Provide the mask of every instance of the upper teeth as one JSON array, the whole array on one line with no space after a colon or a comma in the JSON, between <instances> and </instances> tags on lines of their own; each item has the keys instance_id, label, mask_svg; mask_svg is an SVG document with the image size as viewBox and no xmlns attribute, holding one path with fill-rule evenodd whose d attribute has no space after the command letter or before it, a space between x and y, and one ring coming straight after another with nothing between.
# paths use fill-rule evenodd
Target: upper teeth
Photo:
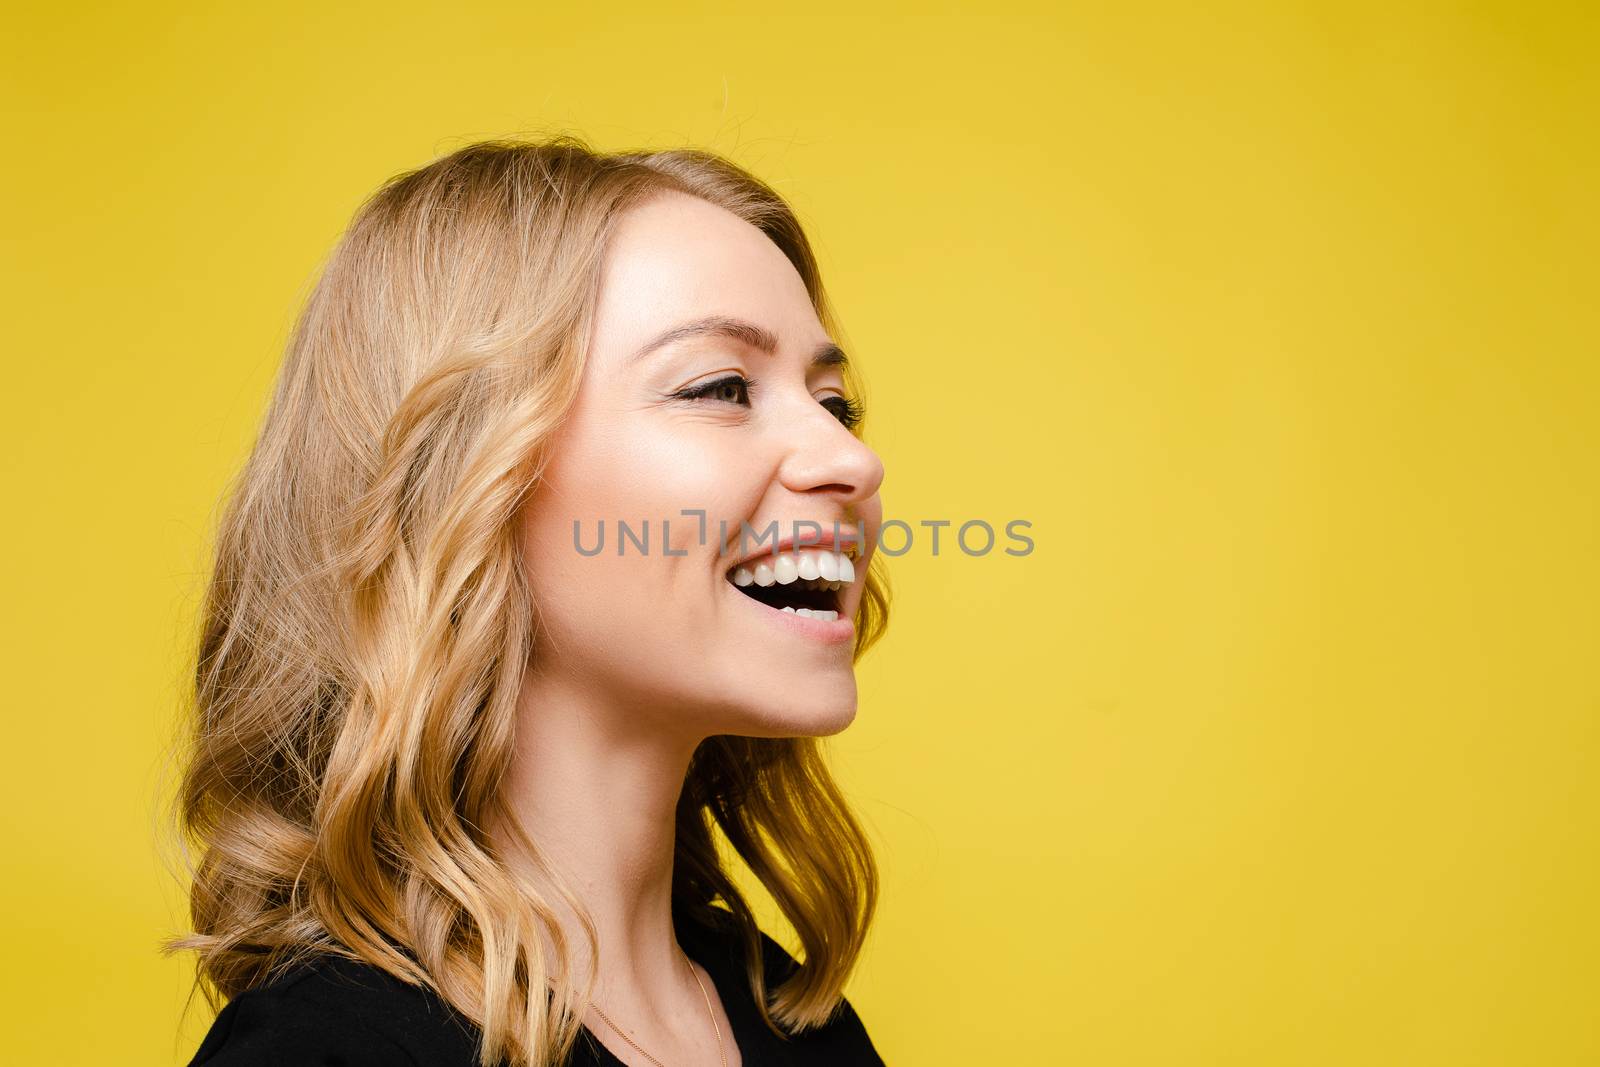
<instances>
[{"instance_id":1,"label":"upper teeth","mask_svg":"<svg viewBox=\"0 0 1600 1067\"><path fill-rule=\"evenodd\" d=\"M768 560L764 559L753 566L741 565L734 571L733 581L736 586L788 584L800 579L818 588L837 589L854 582L855 575L852 560L846 554L820 550L802 550L797 552L787 551Z\"/></svg>"}]
</instances>

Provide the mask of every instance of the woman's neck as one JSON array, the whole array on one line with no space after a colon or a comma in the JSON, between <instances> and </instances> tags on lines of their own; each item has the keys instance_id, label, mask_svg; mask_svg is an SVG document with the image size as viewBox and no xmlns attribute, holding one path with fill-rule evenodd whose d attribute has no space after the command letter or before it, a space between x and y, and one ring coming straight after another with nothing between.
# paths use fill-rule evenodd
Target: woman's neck
<instances>
[{"instance_id":1,"label":"woman's neck","mask_svg":"<svg viewBox=\"0 0 1600 1067\"><path fill-rule=\"evenodd\" d=\"M648 1029L652 1015L667 1023L675 1009L699 1004L701 994L684 962L673 930L672 895L676 807L698 738L649 727L650 712L604 705L568 679L532 674L520 693L515 753L506 785L508 806L522 828L566 880L594 920L599 944L598 962L590 960L580 925L563 901L553 899L567 942L573 981L581 986L591 971L597 974L595 999L614 1019L618 1010Z\"/></svg>"}]
</instances>

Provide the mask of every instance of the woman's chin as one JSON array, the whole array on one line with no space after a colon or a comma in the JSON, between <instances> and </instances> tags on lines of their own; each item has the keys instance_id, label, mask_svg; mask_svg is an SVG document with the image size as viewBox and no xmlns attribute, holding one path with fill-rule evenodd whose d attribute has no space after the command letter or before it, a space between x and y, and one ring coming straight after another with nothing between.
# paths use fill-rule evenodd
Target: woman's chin
<instances>
[{"instance_id":1,"label":"woman's chin","mask_svg":"<svg viewBox=\"0 0 1600 1067\"><path fill-rule=\"evenodd\" d=\"M764 706L744 708L740 717L743 721L734 728L718 731L754 737L778 737L827 736L841 732L855 720L857 709L855 688L852 680L848 693L828 694L789 694L789 699Z\"/></svg>"}]
</instances>

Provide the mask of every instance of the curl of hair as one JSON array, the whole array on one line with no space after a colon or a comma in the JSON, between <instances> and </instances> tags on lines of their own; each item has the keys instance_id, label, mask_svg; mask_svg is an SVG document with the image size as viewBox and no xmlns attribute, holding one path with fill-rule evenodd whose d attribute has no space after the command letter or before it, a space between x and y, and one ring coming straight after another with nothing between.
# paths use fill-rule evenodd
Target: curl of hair
<instances>
[{"instance_id":1,"label":"curl of hair","mask_svg":"<svg viewBox=\"0 0 1600 1067\"><path fill-rule=\"evenodd\" d=\"M167 940L164 950L197 952L196 984L213 1007L318 951L353 956L436 991L482 1030L481 1062L532 1066L564 1062L576 1039L591 988L573 989L552 901L564 899L596 936L584 908L525 832L512 830L538 876L514 873L485 828L514 825L499 790L511 759L517 692L532 646L534 604L513 538L513 516L540 480L544 448L578 391L607 239L624 211L662 192L688 193L728 210L762 230L792 261L829 333L836 330L811 248L793 212L771 188L727 160L699 149L604 154L563 133L543 140L477 142L387 182L363 204L323 268L296 323L262 428L222 510L201 613L174 816L189 861L191 933ZM694 754L677 812L673 908L730 911L742 934L748 982L768 1027L783 1035L827 1020L861 949L876 904L877 872L867 839L824 763L817 739L712 736ZM768 997L757 923L718 855L715 826L774 898L802 941L802 966ZM857 620L859 659L887 624L887 583L875 559Z\"/></svg>"}]
</instances>

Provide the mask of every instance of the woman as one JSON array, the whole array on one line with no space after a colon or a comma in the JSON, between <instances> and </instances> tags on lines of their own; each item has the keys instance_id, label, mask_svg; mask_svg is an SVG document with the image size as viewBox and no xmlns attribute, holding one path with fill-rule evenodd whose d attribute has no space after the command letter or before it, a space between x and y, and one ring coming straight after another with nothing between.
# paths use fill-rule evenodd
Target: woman
<instances>
[{"instance_id":1,"label":"woman","mask_svg":"<svg viewBox=\"0 0 1600 1067\"><path fill-rule=\"evenodd\" d=\"M871 559L883 466L859 436L861 411L806 236L774 191L727 161L697 150L603 155L565 137L472 145L389 182L365 204L330 259L299 320L261 435L224 513L197 653L194 734L180 797L181 825L196 846L191 933L168 948L198 950L199 981L220 1013L192 1062L213 1067L265 1064L882 1064L843 991L876 907L876 869L866 840L824 764L817 738L846 728L856 711L853 663L882 632L888 601ZM728 873L715 835L721 835L771 893L800 936L803 965L760 929Z\"/></svg>"}]
</instances>

